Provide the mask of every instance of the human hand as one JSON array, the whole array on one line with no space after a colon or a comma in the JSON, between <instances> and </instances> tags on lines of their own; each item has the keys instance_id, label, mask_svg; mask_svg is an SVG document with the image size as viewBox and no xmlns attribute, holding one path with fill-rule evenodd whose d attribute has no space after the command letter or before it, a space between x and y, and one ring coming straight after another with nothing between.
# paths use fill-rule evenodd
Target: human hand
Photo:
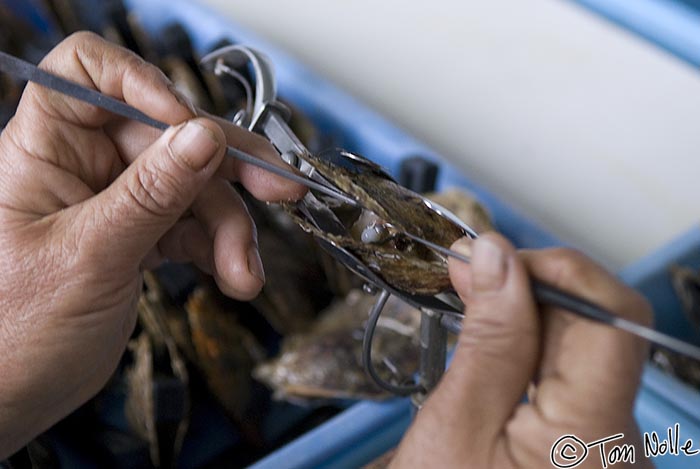
<instances>
[{"instance_id":1,"label":"human hand","mask_svg":"<svg viewBox=\"0 0 700 469\"><path fill-rule=\"evenodd\" d=\"M561 436L573 434L586 443L623 432L626 438L614 441L614 445L629 444L636 446L636 467L652 467L642 456L641 438L633 416L633 405L647 351L646 343L624 332L580 318L552 307L540 307L534 302L529 285L530 276L600 304L623 317L647 324L651 322L651 309L643 297L582 255L563 249L518 252L500 235L486 234L472 243L462 240L452 248L473 257L471 266L450 259L450 273L453 284L466 305L466 317L450 368L420 411L400 446L392 467L534 468L554 467L550 461L550 449ZM591 448L589 457L578 468L602 468L597 448ZM522 400L529 387L528 402Z\"/></svg>"},{"instance_id":2,"label":"human hand","mask_svg":"<svg viewBox=\"0 0 700 469\"><path fill-rule=\"evenodd\" d=\"M244 300L254 297L265 282L254 227L243 202L228 181L239 181L256 197L265 200L296 199L305 189L258 169L223 157L226 143L274 162L281 162L273 148L263 139L233 125L194 116L195 110L179 95L161 72L131 53L88 33L77 33L58 45L42 62L41 67L122 100L154 118L174 126L163 133L29 83L16 113L0 137L0 355L0 460L90 398L105 384L118 362L136 322L136 303L141 290L141 269L157 265L161 260L190 261L214 276L223 293Z\"/></svg>"}]
</instances>

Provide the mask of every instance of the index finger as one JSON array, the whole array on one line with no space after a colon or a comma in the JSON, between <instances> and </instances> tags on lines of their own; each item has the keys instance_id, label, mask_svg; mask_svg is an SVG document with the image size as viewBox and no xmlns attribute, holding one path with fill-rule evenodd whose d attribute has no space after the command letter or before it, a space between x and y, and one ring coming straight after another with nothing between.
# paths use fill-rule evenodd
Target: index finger
<instances>
[{"instance_id":1,"label":"index finger","mask_svg":"<svg viewBox=\"0 0 700 469\"><path fill-rule=\"evenodd\" d=\"M237 159L228 157L223 160L217 171L217 176L229 181L240 182L254 196L260 200L269 201L296 200L304 196L307 188L252 165L244 163ZM270 142L263 137L238 126L222 118L197 110L198 115L207 117L213 120L221 127L227 139L227 145L286 169L292 170L281 158ZM142 152L156 140L161 131L136 121L120 120L109 125L108 132L126 163L131 163Z\"/></svg>"},{"instance_id":2,"label":"index finger","mask_svg":"<svg viewBox=\"0 0 700 469\"><path fill-rule=\"evenodd\" d=\"M54 48L40 63L40 67L74 82L97 90L109 96L122 100L151 117L171 125L176 125L192 117L192 112L185 103L181 102L173 91L171 83L161 71L132 52L109 42L95 34L87 32L79 32L70 36ZM106 111L64 95L58 92L30 83L23 98L32 102L30 109L39 109L50 117L85 127L92 128L104 125L113 115Z\"/></svg>"},{"instance_id":3,"label":"index finger","mask_svg":"<svg viewBox=\"0 0 700 469\"><path fill-rule=\"evenodd\" d=\"M269 172L264 169L248 164L234 158L226 158L220 166L217 175L229 180L240 182L255 198L265 201L288 201L297 200L304 196L307 190L305 187ZM279 167L292 171L291 167L284 162L271 143L263 137L217 116L207 115L218 123L224 131L229 145L242 151L274 164Z\"/></svg>"},{"instance_id":4,"label":"index finger","mask_svg":"<svg viewBox=\"0 0 700 469\"><path fill-rule=\"evenodd\" d=\"M552 307L544 307L542 358L538 372L539 380L536 402L547 416L559 416L572 415L571 408L605 421L630 414L649 346L646 342L626 332L573 315L567 311ZM620 316L645 325L651 324L652 312L648 302L637 292L624 284L613 275L583 255L571 250L556 249L537 252L522 252L521 255L532 275L544 282L598 304Z\"/></svg>"}]
</instances>

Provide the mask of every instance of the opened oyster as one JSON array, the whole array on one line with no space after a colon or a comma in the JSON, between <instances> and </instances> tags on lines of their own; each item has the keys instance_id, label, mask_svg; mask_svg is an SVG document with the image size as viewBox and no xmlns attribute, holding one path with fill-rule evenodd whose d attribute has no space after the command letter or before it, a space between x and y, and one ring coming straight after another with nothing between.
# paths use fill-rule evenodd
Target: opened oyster
<instances>
[{"instance_id":1,"label":"opened oyster","mask_svg":"<svg viewBox=\"0 0 700 469\"><path fill-rule=\"evenodd\" d=\"M311 330L306 333L289 336L283 341L282 349L278 357L259 365L254 371L254 376L273 389L277 398L296 400L316 398L369 398L376 399L388 397L387 393L377 387L362 367L362 345L366 319L377 298L359 290L353 290L343 299L336 300L327 310L322 313ZM418 368L420 312L393 296L387 303L377 325L373 342L372 360L381 377L386 381L398 384L409 379ZM459 190L452 190L444 193L428 195L429 199L449 208L465 223L476 226L480 230L493 229L486 210L469 193Z\"/></svg>"},{"instance_id":2,"label":"opened oyster","mask_svg":"<svg viewBox=\"0 0 700 469\"><path fill-rule=\"evenodd\" d=\"M425 246L416 242L403 233L409 233L439 245L447 247L466 234L463 228L428 205L423 197L399 185L379 167L361 157L342 151L324 152L318 156L306 155L305 160L322 176L358 201L361 207L354 207L318 196L308 195L301 206L290 207L291 212L302 227L334 245L345 249L358 257L373 271L395 288L412 294L431 295L443 292L450 288L446 259ZM321 217L327 220L319 223Z\"/></svg>"},{"instance_id":3,"label":"opened oyster","mask_svg":"<svg viewBox=\"0 0 700 469\"><path fill-rule=\"evenodd\" d=\"M425 194L427 198L453 213L458 218L471 227L475 232L479 233L494 230L494 226L490 215L483 205L470 193L462 189L453 188L445 191Z\"/></svg>"}]
</instances>

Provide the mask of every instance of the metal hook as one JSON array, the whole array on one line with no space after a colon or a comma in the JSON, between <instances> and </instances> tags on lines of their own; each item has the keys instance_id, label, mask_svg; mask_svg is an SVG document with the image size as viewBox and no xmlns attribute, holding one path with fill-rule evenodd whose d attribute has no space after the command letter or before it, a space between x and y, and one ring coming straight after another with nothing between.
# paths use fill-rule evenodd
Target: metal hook
<instances>
[{"instance_id":1,"label":"metal hook","mask_svg":"<svg viewBox=\"0 0 700 469\"><path fill-rule=\"evenodd\" d=\"M241 125L253 130L268 106L276 103L277 90L273 63L265 54L252 48L240 45L230 45L207 54L201 61L202 65L216 72L217 64L227 60L233 63L250 62L255 76L255 90L252 111L248 111L246 116L242 116ZM217 65L221 71L221 65Z\"/></svg>"},{"instance_id":2,"label":"metal hook","mask_svg":"<svg viewBox=\"0 0 700 469\"><path fill-rule=\"evenodd\" d=\"M376 371L372 362L372 343L378 320L391 294L386 290L382 290L370 312L363 338L362 355L363 366L368 374L377 386L395 395L402 396L407 396L416 393L421 393L425 391L420 384L406 385L395 385L384 380Z\"/></svg>"}]
</instances>

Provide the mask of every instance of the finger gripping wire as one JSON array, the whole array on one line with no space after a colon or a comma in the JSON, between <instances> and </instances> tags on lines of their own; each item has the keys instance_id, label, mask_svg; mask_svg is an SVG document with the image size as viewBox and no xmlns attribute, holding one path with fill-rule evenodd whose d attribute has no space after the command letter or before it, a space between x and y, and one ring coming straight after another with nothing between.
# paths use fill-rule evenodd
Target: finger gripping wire
<instances>
[{"instance_id":1,"label":"finger gripping wire","mask_svg":"<svg viewBox=\"0 0 700 469\"><path fill-rule=\"evenodd\" d=\"M380 377L374 367L372 360L372 343L378 320L391 294L387 290L382 290L370 313L367 323L363 338L362 357L363 366L368 374L378 387L395 395L402 396L406 396L423 391L423 387L417 384L411 385L395 385L386 381Z\"/></svg>"}]
</instances>

